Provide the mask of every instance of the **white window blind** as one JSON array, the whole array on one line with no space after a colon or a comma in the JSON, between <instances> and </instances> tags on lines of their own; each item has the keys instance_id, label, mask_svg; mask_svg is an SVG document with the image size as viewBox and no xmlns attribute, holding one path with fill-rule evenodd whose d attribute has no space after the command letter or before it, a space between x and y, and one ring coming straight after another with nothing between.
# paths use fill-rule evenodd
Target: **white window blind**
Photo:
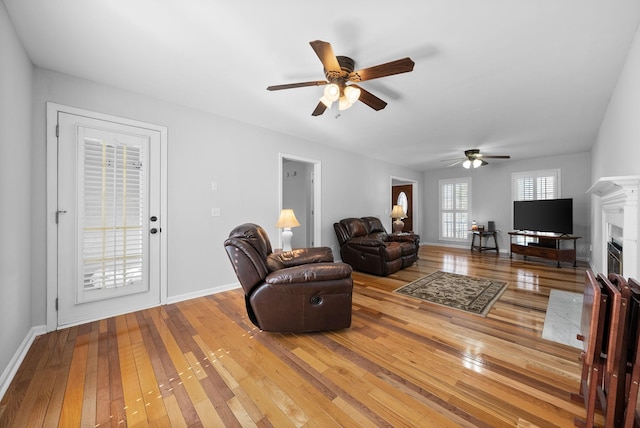
<instances>
[{"instance_id":1,"label":"white window blind","mask_svg":"<svg viewBox=\"0 0 640 428\"><path fill-rule=\"evenodd\" d=\"M518 173L514 173L512 177L513 196L512 200L530 200L555 199L560 197L559 193L560 169L536 171Z\"/></svg>"},{"instance_id":2,"label":"white window blind","mask_svg":"<svg viewBox=\"0 0 640 428\"><path fill-rule=\"evenodd\" d=\"M79 225L83 286L85 291L140 285L142 277L144 242L143 228L144 180L144 165L143 152L140 147L85 138L80 160Z\"/></svg>"},{"instance_id":3,"label":"white window blind","mask_svg":"<svg viewBox=\"0 0 640 428\"><path fill-rule=\"evenodd\" d=\"M531 171L527 172L515 173L512 176L512 201L529 200L555 199L560 198L560 169L553 169L551 170ZM516 243L523 245L532 242L537 241L537 238L516 236Z\"/></svg>"},{"instance_id":4,"label":"white window blind","mask_svg":"<svg viewBox=\"0 0 640 428\"><path fill-rule=\"evenodd\" d=\"M461 178L463 179L445 180L440 180L440 239L445 240L467 240L468 238L470 203L471 183L470 178Z\"/></svg>"}]
</instances>

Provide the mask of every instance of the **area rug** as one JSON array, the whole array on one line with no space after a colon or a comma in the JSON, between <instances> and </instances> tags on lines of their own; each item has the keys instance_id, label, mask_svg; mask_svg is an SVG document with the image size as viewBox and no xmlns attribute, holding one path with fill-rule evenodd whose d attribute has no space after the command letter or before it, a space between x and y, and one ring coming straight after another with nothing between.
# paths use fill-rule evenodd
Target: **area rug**
<instances>
[{"instance_id":1,"label":"area rug","mask_svg":"<svg viewBox=\"0 0 640 428\"><path fill-rule=\"evenodd\" d=\"M459 310L485 317L493 305L507 288L507 283L498 281L439 271L433 273L394 290L394 292Z\"/></svg>"},{"instance_id":2,"label":"area rug","mask_svg":"<svg viewBox=\"0 0 640 428\"><path fill-rule=\"evenodd\" d=\"M583 294L551 289L542 334L542 338L583 350L583 343L576 338L580 332L583 298Z\"/></svg>"}]
</instances>

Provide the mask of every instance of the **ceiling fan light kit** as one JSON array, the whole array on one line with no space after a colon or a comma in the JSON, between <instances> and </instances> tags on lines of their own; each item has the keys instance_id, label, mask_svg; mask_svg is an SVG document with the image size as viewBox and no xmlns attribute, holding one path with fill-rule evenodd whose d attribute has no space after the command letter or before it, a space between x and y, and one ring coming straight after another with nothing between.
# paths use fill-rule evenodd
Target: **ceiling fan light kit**
<instances>
[{"instance_id":1,"label":"ceiling fan light kit","mask_svg":"<svg viewBox=\"0 0 640 428\"><path fill-rule=\"evenodd\" d=\"M481 160L476 158L472 160L468 159L463 162L462 166L467 169L472 168L470 167L477 168L484 165L488 163L485 162L485 163Z\"/></svg>"},{"instance_id":2,"label":"ceiling fan light kit","mask_svg":"<svg viewBox=\"0 0 640 428\"><path fill-rule=\"evenodd\" d=\"M347 56L335 56L331 45L327 42L317 40L310 43L323 65L326 81L316 81L270 86L266 89L270 91L310 86L317 86L326 85L318 104L312 114L314 116L322 115L327 108L331 108L332 104L338 100L338 110L345 110L351 107L355 102L360 101L377 111L385 108L388 103L353 83L347 84L349 82L360 82L402 73L411 72L415 64L409 57L371 67L354 71L355 61Z\"/></svg>"}]
</instances>

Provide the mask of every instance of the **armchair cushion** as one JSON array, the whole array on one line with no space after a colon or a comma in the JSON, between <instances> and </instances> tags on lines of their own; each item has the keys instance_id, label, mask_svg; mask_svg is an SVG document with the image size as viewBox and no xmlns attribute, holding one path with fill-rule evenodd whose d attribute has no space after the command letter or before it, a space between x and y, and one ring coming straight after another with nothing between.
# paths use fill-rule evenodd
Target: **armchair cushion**
<instances>
[{"instance_id":1,"label":"armchair cushion","mask_svg":"<svg viewBox=\"0 0 640 428\"><path fill-rule=\"evenodd\" d=\"M321 281L327 281L339 279L349 278L353 269L348 265L341 263L316 263L315 264L301 265L282 269L271 273L265 278L265 282L269 284L283 284L306 283Z\"/></svg>"}]
</instances>

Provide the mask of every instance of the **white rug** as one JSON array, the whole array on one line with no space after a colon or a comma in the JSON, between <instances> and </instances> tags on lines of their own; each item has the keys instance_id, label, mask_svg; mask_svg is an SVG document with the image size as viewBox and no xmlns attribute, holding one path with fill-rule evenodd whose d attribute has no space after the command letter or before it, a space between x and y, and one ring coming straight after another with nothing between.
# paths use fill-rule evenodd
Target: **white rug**
<instances>
[{"instance_id":1,"label":"white rug","mask_svg":"<svg viewBox=\"0 0 640 428\"><path fill-rule=\"evenodd\" d=\"M548 340L574 347L583 350L583 342L577 340L577 336L580 332L583 298L583 294L556 290L551 290L543 329L542 338Z\"/></svg>"}]
</instances>

